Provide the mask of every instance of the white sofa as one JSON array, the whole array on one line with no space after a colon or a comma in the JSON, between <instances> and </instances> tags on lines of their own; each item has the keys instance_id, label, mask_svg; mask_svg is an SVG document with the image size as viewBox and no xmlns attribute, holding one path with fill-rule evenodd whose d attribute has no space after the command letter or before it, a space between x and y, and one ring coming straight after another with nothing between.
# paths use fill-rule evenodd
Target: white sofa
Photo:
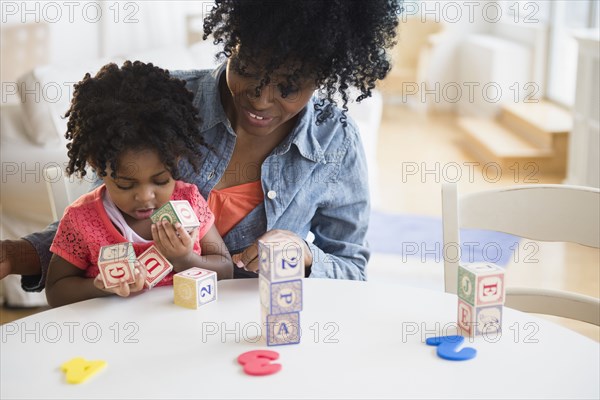
<instances>
[{"instance_id":1,"label":"white sofa","mask_svg":"<svg viewBox=\"0 0 600 400\"><path fill-rule=\"evenodd\" d=\"M53 220L51 207L47 193L46 182L57 178L43 175L44 167L59 166L63 168L67 160L64 133L66 129L66 120L62 117L68 108L72 93L72 85L83 77L86 72L94 73L103 65L111 61L120 65L125 59L146 61L170 70L211 68L216 65L214 55L217 49L207 41L188 48L177 48L159 49L108 59L87 61L75 66L49 65L37 68L21 77L15 88L9 87L1 107L0 128L2 172L2 189L0 195L0 238L13 239L41 229ZM350 104L350 114L359 125L370 169L370 180L374 207L378 206L376 155L377 134L382 112L382 98L376 91L373 97L359 104ZM10 276L3 281L5 300L7 304L19 306L32 306L46 303L43 294L26 294L21 290L18 276Z\"/></svg>"}]
</instances>

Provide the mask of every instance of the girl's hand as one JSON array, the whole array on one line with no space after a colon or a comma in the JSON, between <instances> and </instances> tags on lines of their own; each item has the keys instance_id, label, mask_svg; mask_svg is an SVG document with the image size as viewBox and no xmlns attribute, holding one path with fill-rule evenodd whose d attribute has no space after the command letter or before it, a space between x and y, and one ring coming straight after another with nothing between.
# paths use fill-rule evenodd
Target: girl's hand
<instances>
[{"instance_id":1,"label":"girl's hand","mask_svg":"<svg viewBox=\"0 0 600 400\"><path fill-rule=\"evenodd\" d=\"M159 250L167 259L173 263L186 258L193 252L194 245L198 240L199 228L193 229L191 237L180 223L172 224L165 220L152 224L152 237L156 246Z\"/></svg>"},{"instance_id":2,"label":"girl's hand","mask_svg":"<svg viewBox=\"0 0 600 400\"><path fill-rule=\"evenodd\" d=\"M127 297L133 294L141 292L144 288L144 286L147 274L146 270L138 260L135 260L135 266L134 270L135 282L128 285L123 279L119 286L110 288L105 288L100 274L95 278L93 282L95 287L106 292L113 293L121 297Z\"/></svg>"},{"instance_id":3,"label":"girl's hand","mask_svg":"<svg viewBox=\"0 0 600 400\"><path fill-rule=\"evenodd\" d=\"M285 230L273 230L267 232L258 239L266 243L273 243L275 249L284 249L288 246L292 246L303 249L305 268L310 268L313 262L312 253L305 241L293 232ZM258 262L258 241L252 245L245 249L242 253L235 254L231 257L233 262L236 267L245 269L246 271L257 272L259 267Z\"/></svg>"}]
</instances>

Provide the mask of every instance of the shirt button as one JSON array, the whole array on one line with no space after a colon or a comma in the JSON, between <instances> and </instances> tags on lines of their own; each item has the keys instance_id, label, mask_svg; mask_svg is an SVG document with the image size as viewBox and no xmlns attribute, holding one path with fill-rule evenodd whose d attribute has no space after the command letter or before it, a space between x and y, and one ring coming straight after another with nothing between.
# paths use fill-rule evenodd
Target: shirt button
<instances>
[{"instance_id":1,"label":"shirt button","mask_svg":"<svg viewBox=\"0 0 600 400\"><path fill-rule=\"evenodd\" d=\"M215 174L214 170L213 172L212 170L208 175L208 180L210 180L214 178Z\"/></svg>"},{"instance_id":2,"label":"shirt button","mask_svg":"<svg viewBox=\"0 0 600 400\"><path fill-rule=\"evenodd\" d=\"M270 190L269 192L268 190L267 197L272 200L276 198L277 194L274 190Z\"/></svg>"}]
</instances>

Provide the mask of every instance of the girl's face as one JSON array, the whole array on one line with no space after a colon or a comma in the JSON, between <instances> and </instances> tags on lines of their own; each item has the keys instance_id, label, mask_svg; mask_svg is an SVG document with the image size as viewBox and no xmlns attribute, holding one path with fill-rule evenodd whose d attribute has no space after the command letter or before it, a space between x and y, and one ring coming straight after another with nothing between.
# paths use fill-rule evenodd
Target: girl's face
<instances>
[{"instance_id":1,"label":"girl's face","mask_svg":"<svg viewBox=\"0 0 600 400\"><path fill-rule=\"evenodd\" d=\"M121 211L127 223L134 221L147 219L157 209L170 200L175 186L175 181L158 156L156 150L126 150L119 158L119 169L116 173L116 179L111 177L112 170L107 166L107 176L102 178L109 194L114 203Z\"/></svg>"},{"instance_id":2,"label":"girl's face","mask_svg":"<svg viewBox=\"0 0 600 400\"><path fill-rule=\"evenodd\" d=\"M311 81L304 81L292 86L288 83L286 75L275 71L271 77L271 82L263 87L257 95L256 89L259 85L262 74L258 71L253 71L250 66L242 75L231 65L237 62L234 56L228 60L226 75L227 86L231 95L231 102L228 115L237 134L244 133L254 136L266 136L276 132L285 135L292 129L295 117L307 104L316 88Z\"/></svg>"}]
</instances>

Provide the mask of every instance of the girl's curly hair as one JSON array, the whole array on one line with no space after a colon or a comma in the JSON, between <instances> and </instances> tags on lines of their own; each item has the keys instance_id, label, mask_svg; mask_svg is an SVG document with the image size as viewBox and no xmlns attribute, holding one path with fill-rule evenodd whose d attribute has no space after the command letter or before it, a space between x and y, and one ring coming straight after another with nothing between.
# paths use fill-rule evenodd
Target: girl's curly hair
<instances>
[{"instance_id":1,"label":"girl's curly hair","mask_svg":"<svg viewBox=\"0 0 600 400\"><path fill-rule=\"evenodd\" d=\"M284 66L291 70L288 80L290 85L300 78L312 80L321 93L321 99L315 106L317 113L317 122L321 123L333 115L333 106L336 96L341 96L344 120L350 95L349 88L356 87L360 93L355 100L360 101L370 96L377 80L385 78L391 67L385 49L394 46L399 15L402 11L402 0L268 0L260 1L238 0L217 0L216 4L204 21L204 40L212 33L215 44L223 44L223 51L218 55L229 57L233 56L241 60L235 68L241 73L240 65L252 65L262 72L261 86L269 83L271 73Z\"/></svg>"},{"instance_id":2,"label":"girl's curly hair","mask_svg":"<svg viewBox=\"0 0 600 400\"><path fill-rule=\"evenodd\" d=\"M185 82L171 77L168 71L147 63L126 61L121 68L113 63L105 65L93 78L89 73L76 85L71 105L65 116L69 118L65 137L71 142L67 144L69 161L66 170L69 175L77 173L82 177L86 174L85 168L90 162L96 169L96 173L102 177L106 176L107 165L111 168L113 178L118 169L119 157L124 151L149 149L156 150L162 162L175 179L179 179L178 161L185 158L197 172L200 150L206 145L200 134L198 111L192 104L193 94L185 88Z\"/></svg>"}]
</instances>

